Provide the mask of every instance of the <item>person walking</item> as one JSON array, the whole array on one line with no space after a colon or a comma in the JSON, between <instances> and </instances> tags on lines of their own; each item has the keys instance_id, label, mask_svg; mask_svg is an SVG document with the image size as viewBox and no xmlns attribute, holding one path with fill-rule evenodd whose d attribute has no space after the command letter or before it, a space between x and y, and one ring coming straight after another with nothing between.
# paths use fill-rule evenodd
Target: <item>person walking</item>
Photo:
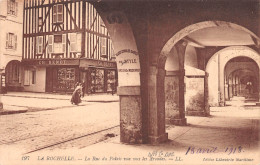
<instances>
[{"instance_id":1,"label":"person walking","mask_svg":"<svg viewBox=\"0 0 260 165\"><path fill-rule=\"evenodd\" d=\"M79 105L77 104L81 103L82 88L82 87L81 83L78 83L74 91L73 92L71 99L71 104Z\"/></svg>"}]
</instances>

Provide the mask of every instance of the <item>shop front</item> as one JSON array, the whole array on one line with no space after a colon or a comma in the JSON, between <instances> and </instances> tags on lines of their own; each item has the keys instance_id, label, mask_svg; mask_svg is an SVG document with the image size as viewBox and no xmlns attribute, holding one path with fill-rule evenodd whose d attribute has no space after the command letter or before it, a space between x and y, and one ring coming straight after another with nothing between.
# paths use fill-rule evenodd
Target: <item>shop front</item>
<instances>
[{"instance_id":1,"label":"shop front","mask_svg":"<svg viewBox=\"0 0 260 165\"><path fill-rule=\"evenodd\" d=\"M114 62L96 60L84 59L80 61L80 77L81 81L84 85L84 92L88 94L99 93L112 93L112 94L116 92L117 82L117 78L116 63Z\"/></svg>"},{"instance_id":2,"label":"shop front","mask_svg":"<svg viewBox=\"0 0 260 165\"><path fill-rule=\"evenodd\" d=\"M40 92L68 93L72 93L75 88L75 84L80 81L79 80L79 60L77 59L50 59L46 60L28 60L27 62L25 59L22 63L25 69L24 83L25 91ZM27 72L28 69L28 74Z\"/></svg>"},{"instance_id":3,"label":"shop front","mask_svg":"<svg viewBox=\"0 0 260 165\"><path fill-rule=\"evenodd\" d=\"M75 85L78 81L79 77L78 75L79 71L78 66L50 66L46 67L46 92L71 93L72 93L75 88Z\"/></svg>"}]
</instances>

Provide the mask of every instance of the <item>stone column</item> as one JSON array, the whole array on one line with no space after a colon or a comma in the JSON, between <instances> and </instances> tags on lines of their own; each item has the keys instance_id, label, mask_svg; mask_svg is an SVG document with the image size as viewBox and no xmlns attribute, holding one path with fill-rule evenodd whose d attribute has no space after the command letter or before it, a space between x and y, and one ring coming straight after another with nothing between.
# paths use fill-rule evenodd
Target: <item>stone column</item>
<instances>
[{"instance_id":1,"label":"stone column","mask_svg":"<svg viewBox=\"0 0 260 165\"><path fill-rule=\"evenodd\" d=\"M170 122L174 123L176 125L185 125L187 124L187 120L185 117L185 79L184 81L185 77L184 61L185 59L185 51L187 46L187 42L183 41L179 41L175 46L178 54L179 64L179 118L176 118Z\"/></svg>"},{"instance_id":2,"label":"stone column","mask_svg":"<svg viewBox=\"0 0 260 165\"><path fill-rule=\"evenodd\" d=\"M209 98L208 85L208 81L209 73L205 72L204 85L204 96L205 110L205 116L209 116L210 114Z\"/></svg>"},{"instance_id":3,"label":"stone column","mask_svg":"<svg viewBox=\"0 0 260 165\"><path fill-rule=\"evenodd\" d=\"M149 67L148 86L148 118L149 122L148 127L148 139L149 143L153 144L157 144L165 141L168 140L168 135L165 131L165 102L164 85L165 84L161 82L164 82L165 74L165 70L161 69L159 69L155 66L151 66Z\"/></svg>"},{"instance_id":4,"label":"stone column","mask_svg":"<svg viewBox=\"0 0 260 165\"><path fill-rule=\"evenodd\" d=\"M225 93L224 91L225 95L225 100L229 100L228 91L228 79L225 75Z\"/></svg>"},{"instance_id":5,"label":"stone column","mask_svg":"<svg viewBox=\"0 0 260 165\"><path fill-rule=\"evenodd\" d=\"M229 99L231 99L233 97L232 92L232 80L231 75L228 79L229 93Z\"/></svg>"},{"instance_id":6,"label":"stone column","mask_svg":"<svg viewBox=\"0 0 260 165\"><path fill-rule=\"evenodd\" d=\"M235 75L231 76L233 77L233 84L232 82L233 86L233 95L236 96L237 96L236 85L236 76Z\"/></svg>"},{"instance_id":7,"label":"stone column","mask_svg":"<svg viewBox=\"0 0 260 165\"><path fill-rule=\"evenodd\" d=\"M122 87L118 87L117 92L119 96L120 100L120 141L124 143L140 144L143 143L143 139L142 120L142 111L140 91L140 86L120 86Z\"/></svg>"},{"instance_id":8,"label":"stone column","mask_svg":"<svg viewBox=\"0 0 260 165\"><path fill-rule=\"evenodd\" d=\"M178 119L179 117L179 71L167 71L166 74L167 74L165 78L165 104L166 122L168 124L175 124L175 118Z\"/></svg>"}]
</instances>

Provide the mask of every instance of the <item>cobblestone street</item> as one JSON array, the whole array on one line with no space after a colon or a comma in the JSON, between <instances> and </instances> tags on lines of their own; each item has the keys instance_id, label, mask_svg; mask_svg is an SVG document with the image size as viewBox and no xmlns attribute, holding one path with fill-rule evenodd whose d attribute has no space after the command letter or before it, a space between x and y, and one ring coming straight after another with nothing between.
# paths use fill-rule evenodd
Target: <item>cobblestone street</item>
<instances>
[{"instance_id":1,"label":"cobblestone street","mask_svg":"<svg viewBox=\"0 0 260 165\"><path fill-rule=\"evenodd\" d=\"M13 153L12 148L15 148L16 154L22 154L47 147L54 148L65 148L69 146L69 148L81 148L86 146L107 139L106 134L119 134L119 111L118 102L103 103L91 102L84 102L77 106L70 104L69 100L43 99L4 96L2 99L5 105L13 105L27 107L30 111L41 110L36 112L30 112L7 115L0 116L0 125L1 123L0 131L2 136L0 138L0 149L1 157L8 155L9 151ZM82 138L85 136L111 127L113 128L91 137L92 138ZM56 144L72 140L79 137L83 137L77 142L73 141L74 142L57 146ZM42 109L46 109L49 111L42 111Z\"/></svg>"},{"instance_id":2,"label":"cobblestone street","mask_svg":"<svg viewBox=\"0 0 260 165\"><path fill-rule=\"evenodd\" d=\"M168 142L154 146L148 145L125 145L120 143L119 136L120 132L119 127L119 104L116 100L103 102L104 99L99 99L99 103L85 100L79 106L71 105L69 101L69 96L64 96L57 99L31 97L1 96L5 106L22 107L27 109L27 112L7 115L0 115L0 132L2 136L0 138L0 155L1 165L7 160L9 164L13 165L10 159L16 163L21 161L24 155L30 156L33 162L38 161L38 156L54 155L58 156L71 155L77 158L74 163L87 164L84 161L85 156L110 157L112 149L115 156L120 157L127 156L129 152L134 157L142 156L146 157L148 153L153 151L174 152L178 155L184 157L187 161L195 159L202 160L205 156L192 154L201 148L215 147L219 153L228 158L245 158L239 156L241 152L248 155L248 157L255 161L257 156L255 154L259 148L259 128L260 108L253 103L240 100L231 101L226 107L211 107L211 117L201 117L187 116L188 126L182 126L166 125L166 129L169 138ZM62 165L65 162L54 162ZM90 101L92 96L87 96ZM189 151L188 147L192 147ZM27 162L22 161L23 164Z\"/></svg>"}]
</instances>

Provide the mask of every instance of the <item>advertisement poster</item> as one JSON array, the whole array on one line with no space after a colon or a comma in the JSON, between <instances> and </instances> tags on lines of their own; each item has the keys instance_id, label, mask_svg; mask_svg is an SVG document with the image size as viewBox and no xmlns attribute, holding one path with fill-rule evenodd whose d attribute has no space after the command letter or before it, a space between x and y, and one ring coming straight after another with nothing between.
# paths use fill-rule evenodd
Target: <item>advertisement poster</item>
<instances>
[{"instance_id":1,"label":"advertisement poster","mask_svg":"<svg viewBox=\"0 0 260 165\"><path fill-rule=\"evenodd\" d=\"M0 165L150 165L260 165L260 20L260 2L256 0L239 0L235 1L219 0L93 0L0 0L0 152Z\"/></svg>"}]
</instances>

